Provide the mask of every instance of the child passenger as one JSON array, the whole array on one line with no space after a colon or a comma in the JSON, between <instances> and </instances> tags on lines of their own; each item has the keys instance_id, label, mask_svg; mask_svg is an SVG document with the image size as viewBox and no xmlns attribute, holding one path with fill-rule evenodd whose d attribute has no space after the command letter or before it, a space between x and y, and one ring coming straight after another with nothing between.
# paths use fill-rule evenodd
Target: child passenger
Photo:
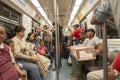
<instances>
[{"instance_id":1,"label":"child passenger","mask_svg":"<svg viewBox=\"0 0 120 80\"><path fill-rule=\"evenodd\" d=\"M40 40L40 43L37 49L37 53L46 57L50 59L52 63L52 60L51 55L49 51L45 45L45 44L44 40Z\"/></svg>"},{"instance_id":2,"label":"child passenger","mask_svg":"<svg viewBox=\"0 0 120 80\"><path fill-rule=\"evenodd\" d=\"M37 53L38 53L47 57L50 56L49 52L47 51L47 47L45 45L44 40L41 40L39 45L37 49Z\"/></svg>"},{"instance_id":3,"label":"child passenger","mask_svg":"<svg viewBox=\"0 0 120 80\"><path fill-rule=\"evenodd\" d=\"M27 77L26 77L27 76L25 71L24 72L21 70L23 65L21 63L18 63L18 65L17 64L14 64L15 65L15 67L19 75L21 77L22 80L28 80L26 79ZM10 47L12 53L11 56L14 56L13 60L14 60L14 58L16 58L18 56L15 54L15 52L14 52L14 41L12 41L11 39L7 39L7 40L5 40L5 43ZM19 65L19 66L18 66Z\"/></svg>"}]
</instances>

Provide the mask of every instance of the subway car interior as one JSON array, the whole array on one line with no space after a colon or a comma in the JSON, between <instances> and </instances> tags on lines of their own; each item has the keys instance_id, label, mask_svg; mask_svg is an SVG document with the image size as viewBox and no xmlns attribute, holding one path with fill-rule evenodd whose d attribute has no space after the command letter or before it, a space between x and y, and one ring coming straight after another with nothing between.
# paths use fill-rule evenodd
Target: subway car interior
<instances>
[{"instance_id":1,"label":"subway car interior","mask_svg":"<svg viewBox=\"0 0 120 80\"><path fill-rule=\"evenodd\" d=\"M119 6L120 0L0 0L0 80L120 80L120 9L119 11L120 5Z\"/></svg>"}]
</instances>

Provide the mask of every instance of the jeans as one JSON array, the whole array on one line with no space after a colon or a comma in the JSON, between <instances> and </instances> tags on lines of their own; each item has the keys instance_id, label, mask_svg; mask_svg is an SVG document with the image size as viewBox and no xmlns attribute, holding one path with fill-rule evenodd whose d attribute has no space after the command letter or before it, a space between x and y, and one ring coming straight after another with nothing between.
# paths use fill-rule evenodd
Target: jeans
<instances>
[{"instance_id":1,"label":"jeans","mask_svg":"<svg viewBox=\"0 0 120 80\"><path fill-rule=\"evenodd\" d=\"M58 68L62 67L61 59L61 55L59 53L58 56L59 54L58 59ZM57 67L56 56L56 49L54 47L54 61L55 67Z\"/></svg>"},{"instance_id":2,"label":"jeans","mask_svg":"<svg viewBox=\"0 0 120 80\"><path fill-rule=\"evenodd\" d=\"M58 67L62 67L61 60L61 56L57 57L59 58L58 61ZM54 58L54 62L56 68L57 67L56 56L55 54Z\"/></svg>"},{"instance_id":3,"label":"jeans","mask_svg":"<svg viewBox=\"0 0 120 80\"><path fill-rule=\"evenodd\" d=\"M82 80L86 80L86 75L88 72L88 71L85 66L93 65L93 61L88 61L90 60L86 61L77 61L75 57L71 54L70 55L70 56L72 60L72 67L74 72L74 76L78 78L81 78ZM93 78L93 80L94 80L94 79ZM98 80L99 80L99 79L98 78Z\"/></svg>"},{"instance_id":4,"label":"jeans","mask_svg":"<svg viewBox=\"0 0 120 80\"><path fill-rule=\"evenodd\" d=\"M28 80L42 80L42 79L39 72L38 67L35 63L30 62L26 60L19 59L15 61L18 62L22 64L23 65L23 69L27 71L28 75Z\"/></svg>"},{"instance_id":5,"label":"jeans","mask_svg":"<svg viewBox=\"0 0 120 80\"><path fill-rule=\"evenodd\" d=\"M70 56L72 60L72 68L74 72L74 76L78 78L83 78L83 74L82 69L83 62L78 62L73 55L70 54Z\"/></svg>"}]
</instances>

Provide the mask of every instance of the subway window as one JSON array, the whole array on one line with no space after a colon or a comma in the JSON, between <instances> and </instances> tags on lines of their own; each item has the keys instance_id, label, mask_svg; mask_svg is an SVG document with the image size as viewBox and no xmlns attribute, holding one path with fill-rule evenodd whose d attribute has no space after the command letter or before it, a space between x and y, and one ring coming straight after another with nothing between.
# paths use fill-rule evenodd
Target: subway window
<instances>
[{"instance_id":1,"label":"subway window","mask_svg":"<svg viewBox=\"0 0 120 80\"><path fill-rule=\"evenodd\" d=\"M107 21L107 23L106 28L107 26L106 31L107 35L107 39L119 39L118 31L117 27L113 22ZM99 25L100 26L102 27L97 27L98 25L96 25L96 30L98 32L97 35L98 36L102 39L102 34L103 36L102 32L103 33L102 25Z\"/></svg>"},{"instance_id":2,"label":"subway window","mask_svg":"<svg viewBox=\"0 0 120 80\"><path fill-rule=\"evenodd\" d=\"M0 16L8 19L10 18L10 11L8 7L1 3L0 4Z\"/></svg>"},{"instance_id":3,"label":"subway window","mask_svg":"<svg viewBox=\"0 0 120 80\"><path fill-rule=\"evenodd\" d=\"M0 21L0 25L1 24L5 25L7 32L7 38L9 39L14 37L15 35L15 29L14 31L15 27L19 27L17 26L6 22Z\"/></svg>"},{"instance_id":4,"label":"subway window","mask_svg":"<svg viewBox=\"0 0 120 80\"><path fill-rule=\"evenodd\" d=\"M19 22L20 18L20 15L16 12L12 10L11 11L11 20L18 22Z\"/></svg>"},{"instance_id":5,"label":"subway window","mask_svg":"<svg viewBox=\"0 0 120 80\"><path fill-rule=\"evenodd\" d=\"M20 20L21 14L13 9L2 2L0 0L0 20L5 20L5 22L9 22L13 24L15 23L16 24L20 24Z\"/></svg>"}]
</instances>

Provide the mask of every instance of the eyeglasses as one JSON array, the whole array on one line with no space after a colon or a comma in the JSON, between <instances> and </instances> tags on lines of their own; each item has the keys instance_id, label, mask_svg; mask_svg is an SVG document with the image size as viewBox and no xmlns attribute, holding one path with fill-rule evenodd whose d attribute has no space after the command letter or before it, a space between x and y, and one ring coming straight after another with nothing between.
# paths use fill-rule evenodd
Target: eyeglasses
<instances>
[{"instance_id":1,"label":"eyeglasses","mask_svg":"<svg viewBox=\"0 0 120 80\"><path fill-rule=\"evenodd\" d=\"M5 33L6 35L6 32L0 31L0 34L4 35Z\"/></svg>"}]
</instances>

